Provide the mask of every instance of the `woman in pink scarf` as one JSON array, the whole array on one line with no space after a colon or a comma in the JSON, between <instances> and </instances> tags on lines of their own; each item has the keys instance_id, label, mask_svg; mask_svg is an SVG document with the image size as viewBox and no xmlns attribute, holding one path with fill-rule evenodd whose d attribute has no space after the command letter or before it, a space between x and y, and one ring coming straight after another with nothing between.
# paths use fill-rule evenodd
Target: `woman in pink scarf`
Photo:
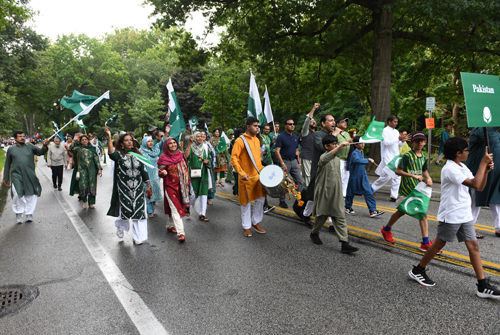
<instances>
[{"instance_id":1,"label":"woman in pink scarf","mask_svg":"<svg viewBox=\"0 0 500 335\"><path fill-rule=\"evenodd\" d=\"M164 191L164 203L165 213L169 215L169 220L167 224L167 232L176 233L180 243L185 242L185 233L182 219L186 214L186 210L190 204L189 193L189 188L190 182L189 175L189 171L186 159L179 149L178 142L173 138L169 138L163 146L163 153L158 160L159 176L163 179Z\"/></svg>"}]
</instances>

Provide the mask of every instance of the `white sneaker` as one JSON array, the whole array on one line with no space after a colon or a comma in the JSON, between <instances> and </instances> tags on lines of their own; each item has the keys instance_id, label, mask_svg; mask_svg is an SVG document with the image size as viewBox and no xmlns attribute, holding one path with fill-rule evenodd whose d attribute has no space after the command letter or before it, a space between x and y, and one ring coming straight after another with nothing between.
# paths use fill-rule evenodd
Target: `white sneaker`
<instances>
[{"instance_id":1,"label":"white sneaker","mask_svg":"<svg viewBox=\"0 0 500 335\"><path fill-rule=\"evenodd\" d=\"M26 216L26 222L33 222L33 215L29 214L27 215Z\"/></svg>"},{"instance_id":2,"label":"white sneaker","mask_svg":"<svg viewBox=\"0 0 500 335\"><path fill-rule=\"evenodd\" d=\"M23 223L23 215L22 213L18 213L17 215L16 213L16 223L21 224Z\"/></svg>"},{"instance_id":3,"label":"white sneaker","mask_svg":"<svg viewBox=\"0 0 500 335\"><path fill-rule=\"evenodd\" d=\"M120 239L124 237L124 231L117 228L116 234Z\"/></svg>"}]
</instances>

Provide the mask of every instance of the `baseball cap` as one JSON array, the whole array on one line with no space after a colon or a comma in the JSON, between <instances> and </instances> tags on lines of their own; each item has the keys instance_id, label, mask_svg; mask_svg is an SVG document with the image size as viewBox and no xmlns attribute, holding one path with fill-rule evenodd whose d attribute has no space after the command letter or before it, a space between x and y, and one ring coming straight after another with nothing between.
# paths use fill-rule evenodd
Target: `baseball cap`
<instances>
[{"instance_id":1,"label":"baseball cap","mask_svg":"<svg viewBox=\"0 0 500 335\"><path fill-rule=\"evenodd\" d=\"M156 126L151 126L153 127L150 127L148 131L151 132L155 131L157 128Z\"/></svg>"},{"instance_id":2,"label":"baseball cap","mask_svg":"<svg viewBox=\"0 0 500 335\"><path fill-rule=\"evenodd\" d=\"M427 140L427 136L422 132L421 131L417 131L412 134L411 141L413 141L421 139Z\"/></svg>"},{"instance_id":3,"label":"baseball cap","mask_svg":"<svg viewBox=\"0 0 500 335\"><path fill-rule=\"evenodd\" d=\"M341 118L337 120L337 124L338 123L345 121L347 123L349 120L349 118Z\"/></svg>"}]
</instances>

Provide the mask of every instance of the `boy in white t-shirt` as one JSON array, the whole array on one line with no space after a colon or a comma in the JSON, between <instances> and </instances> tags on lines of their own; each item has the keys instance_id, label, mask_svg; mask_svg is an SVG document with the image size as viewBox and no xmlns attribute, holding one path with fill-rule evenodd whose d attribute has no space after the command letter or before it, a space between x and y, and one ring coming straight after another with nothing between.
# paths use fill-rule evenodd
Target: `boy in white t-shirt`
<instances>
[{"instance_id":1,"label":"boy in white t-shirt","mask_svg":"<svg viewBox=\"0 0 500 335\"><path fill-rule=\"evenodd\" d=\"M425 268L438 252L448 242L453 242L455 235L460 242L465 242L474 271L478 280L477 287L477 297L500 299L500 290L490 285L485 278L474 227L474 221L471 209L471 198L469 192L469 187L482 192L486 184L488 172L493 169L493 154L488 154L487 149L476 174L475 179L469 168L460 162L467 160L468 152L468 143L462 138L455 137L447 140L444 144L444 154L447 161L441 172L441 200L437 217L439 222L436 239L423 256L419 264L409 271L410 277L424 286L435 286L434 282L427 276Z\"/></svg>"}]
</instances>

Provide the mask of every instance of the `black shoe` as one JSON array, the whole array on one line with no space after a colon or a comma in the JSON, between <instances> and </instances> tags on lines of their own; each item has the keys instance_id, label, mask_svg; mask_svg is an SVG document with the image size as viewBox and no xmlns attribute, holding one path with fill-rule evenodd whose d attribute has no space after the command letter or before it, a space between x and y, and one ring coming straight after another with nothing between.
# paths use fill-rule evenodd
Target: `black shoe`
<instances>
[{"instance_id":1,"label":"black shoe","mask_svg":"<svg viewBox=\"0 0 500 335\"><path fill-rule=\"evenodd\" d=\"M485 286L481 288L480 289L478 284L478 287L477 296L481 298L483 298L500 299L500 290L490 285L489 280L487 280Z\"/></svg>"},{"instance_id":2,"label":"black shoe","mask_svg":"<svg viewBox=\"0 0 500 335\"><path fill-rule=\"evenodd\" d=\"M409 271L409 276L413 279L418 282L423 286L435 286L435 283L427 276L426 271L425 269L420 270L418 266L414 266L412 270Z\"/></svg>"},{"instance_id":3,"label":"black shoe","mask_svg":"<svg viewBox=\"0 0 500 335\"><path fill-rule=\"evenodd\" d=\"M57 187L54 183L53 188L56 189L57 189Z\"/></svg>"},{"instance_id":4,"label":"black shoe","mask_svg":"<svg viewBox=\"0 0 500 335\"><path fill-rule=\"evenodd\" d=\"M392 198L391 196L390 201L391 202L395 202L398 200L396 198Z\"/></svg>"},{"instance_id":5,"label":"black shoe","mask_svg":"<svg viewBox=\"0 0 500 335\"><path fill-rule=\"evenodd\" d=\"M62 188L60 187L59 186L58 191L62 191Z\"/></svg>"},{"instance_id":6,"label":"black shoe","mask_svg":"<svg viewBox=\"0 0 500 335\"><path fill-rule=\"evenodd\" d=\"M354 215L356 214L352 207L350 208L345 208L345 213L349 215Z\"/></svg>"},{"instance_id":7,"label":"black shoe","mask_svg":"<svg viewBox=\"0 0 500 335\"><path fill-rule=\"evenodd\" d=\"M306 226L312 228L313 226L312 222L310 218L310 216L303 216L303 221Z\"/></svg>"},{"instance_id":8,"label":"black shoe","mask_svg":"<svg viewBox=\"0 0 500 335\"><path fill-rule=\"evenodd\" d=\"M359 248L351 246L349 243L350 242L342 242L341 252L344 253L353 253L359 250Z\"/></svg>"},{"instance_id":9,"label":"black shoe","mask_svg":"<svg viewBox=\"0 0 500 335\"><path fill-rule=\"evenodd\" d=\"M265 213L263 214L267 214L276 208L274 207L276 206L271 206L267 205L269 206L265 206L263 212Z\"/></svg>"},{"instance_id":10,"label":"black shoe","mask_svg":"<svg viewBox=\"0 0 500 335\"><path fill-rule=\"evenodd\" d=\"M323 245L323 243L319 237L319 236L320 235L311 233L310 236L310 237L312 240L314 244L319 245Z\"/></svg>"},{"instance_id":11,"label":"black shoe","mask_svg":"<svg viewBox=\"0 0 500 335\"><path fill-rule=\"evenodd\" d=\"M279 207L287 209L288 207L288 205L284 202L280 202Z\"/></svg>"}]
</instances>

